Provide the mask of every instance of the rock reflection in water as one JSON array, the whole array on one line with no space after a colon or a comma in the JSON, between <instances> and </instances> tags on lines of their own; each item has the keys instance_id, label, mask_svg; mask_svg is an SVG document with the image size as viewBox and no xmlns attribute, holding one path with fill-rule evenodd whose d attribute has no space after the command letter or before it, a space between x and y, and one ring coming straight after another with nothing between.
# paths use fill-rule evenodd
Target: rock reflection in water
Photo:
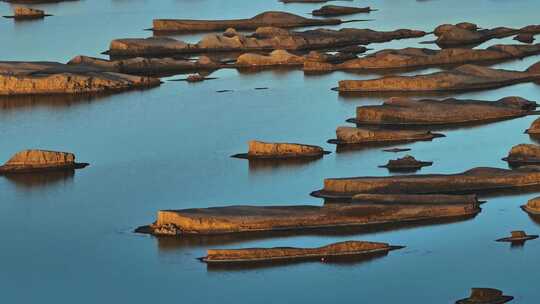
<instances>
[{"instance_id":1,"label":"rock reflection in water","mask_svg":"<svg viewBox=\"0 0 540 304\"><path fill-rule=\"evenodd\" d=\"M287 168L291 169L306 166L310 163L323 158L323 156L319 156L315 157L306 158L274 159L248 159L249 166L249 171L253 173L268 171L280 168Z\"/></svg>"},{"instance_id":2,"label":"rock reflection in water","mask_svg":"<svg viewBox=\"0 0 540 304\"><path fill-rule=\"evenodd\" d=\"M75 174L75 170L70 170L48 171L40 172L24 173L6 174L2 176L12 183L17 187L24 189L29 189L50 186L56 184L64 184L71 183L73 179Z\"/></svg>"}]
</instances>

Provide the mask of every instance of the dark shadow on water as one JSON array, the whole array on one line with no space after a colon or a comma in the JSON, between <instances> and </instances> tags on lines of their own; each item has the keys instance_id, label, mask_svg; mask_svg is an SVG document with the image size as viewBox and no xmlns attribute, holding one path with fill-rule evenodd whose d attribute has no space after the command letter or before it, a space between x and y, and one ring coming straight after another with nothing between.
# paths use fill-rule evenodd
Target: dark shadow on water
<instances>
[{"instance_id":1,"label":"dark shadow on water","mask_svg":"<svg viewBox=\"0 0 540 304\"><path fill-rule=\"evenodd\" d=\"M382 252L353 256L331 257L326 257L324 261L319 258L312 258L288 260L272 261L264 261L241 263L229 263L207 264L207 270L210 272L246 271L254 270L277 267L282 267L304 263L311 263L326 264L332 267L349 267L364 264L386 256L388 255L388 251L386 252Z\"/></svg>"},{"instance_id":2,"label":"dark shadow on water","mask_svg":"<svg viewBox=\"0 0 540 304\"><path fill-rule=\"evenodd\" d=\"M45 187L57 184L64 184L71 183L73 179L75 174L75 170L71 170L51 171L44 172L22 173L10 174L6 174L2 176L17 187L23 189L31 189L36 188Z\"/></svg>"},{"instance_id":3,"label":"dark shadow on water","mask_svg":"<svg viewBox=\"0 0 540 304\"><path fill-rule=\"evenodd\" d=\"M154 236L157 240L158 250L160 254L165 254L179 250L191 248L201 248L235 244L258 240L267 240L278 238L305 236L327 236L338 237L353 236L357 237L368 234L409 229L427 226L446 225L474 219L477 214L448 219L425 220L421 221L402 223L382 224L366 226L310 229L279 231L256 232L234 233L215 235L187 235L175 237L171 236Z\"/></svg>"},{"instance_id":4,"label":"dark shadow on water","mask_svg":"<svg viewBox=\"0 0 540 304\"><path fill-rule=\"evenodd\" d=\"M535 224L539 226L540 226L540 215L536 215L528 213L527 214L528 216L531 221Z\"/></svg>"},{"instance_id":5,"label":"dark shadow on water","mask_svg":"<svg viewBox=\"0 0 540 304\"><path fill-rule=\"evenodd\" d=\"M529 139L533 142L537 144L540 144L540 134L529 134Z\"/></svg>"},{"instance_id":6,"label":"dark shadow on water","mask_svg":"<svg viewBox=\"0 0 540 304\"><path fill-rule=\"evenodd\" d=\"M513 241L515 242L510 242L510 248L513 250L519 250L523 249L525 245L525 241Z\"/></svg>"}]
</instances>

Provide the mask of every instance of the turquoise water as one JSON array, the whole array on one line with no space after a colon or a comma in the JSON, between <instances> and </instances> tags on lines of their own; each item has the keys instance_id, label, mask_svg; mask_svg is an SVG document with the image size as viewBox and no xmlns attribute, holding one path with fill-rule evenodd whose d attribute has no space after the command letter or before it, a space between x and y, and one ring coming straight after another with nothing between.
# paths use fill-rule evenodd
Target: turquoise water
<instances>
[{"instance_id":1,"label":"turquoise water","mask_svg":"<svg viewBox=\"0 0 540 304\"><path fill-rule=\"evenodd\" d=\"M177 301L188 303L271 303L298 302L451 303L468 295L470 287L494 287L516 297L515 303L538 303L535 283L540 242L533 241L518 249L492 241L518 228L539 235L540 226L519 209L534 193L489 198L481 213L470 221L383 231L267 235L247 238L221 238L182 240L161 239L132 233L134 227L152 222L157 210L241 204L265 205L322 204L308 194L322 186L323 178L389 174L378 167L397 155L374 149L329 155L318 161L286 166L254 166L228 155L247 151L247 140L288 141L321 145L332 152L336 148L324 142L334 136L335 128L354 115L356 106L383 102L377 97L346 98L330 90L339 80L375 77L340 72L316 76L304 76L303 71L266 71L252 75L224 69L211 75L220 79L194 84L167 81L159 88L92 99L63 98L59 97L0 100L0 162L21 149L36 148L72 151L91 166L70 175L43 176L32 178L0 178L0 245L0 300L7 303L95 303L99 302L162 303ZM64 62L77 55L99 56L113 38L148 36L152 18L226 18L249 17L267 9L284 10L304 14L321 5L284 4L271 0L259 1L173 0L150 1L90 0L37 6L55 15L40 21L16 23L9 19L0 20L0 60L51 60ZM369 5L380 10L367 15L353 15L342 19L369 17L377 20L346 25L379 29L412 28L430 31L440 23L472 21L483 27L537 24L537 1L387 1L354 1L353 5ZM446 138L406 145L417 159L435 162L420 173L457 172L478 166L507 167L501 159L514 144L532 142L523 132L536 117L532 116L478 127L445 131ZM349 239L387 242L408 247L363 263L341 264L308 263L228 270L211 270L196 260L209 248L228 248L261 246L316 246ZM459 95L455 97L491 100L513 95L539 101L540 87L534 84L523 84L501 89ZM427 37L369 46L375 49L412 46L434 37ZM522 70L540 60L540 55L496 66ZM9 14L10 4L0 3L1 15ZM181 37L196 41L200 35ZM509 38L483 45L513 41ZM218 94L224 88L234 92Z\"/></svg>"}]
</instances>

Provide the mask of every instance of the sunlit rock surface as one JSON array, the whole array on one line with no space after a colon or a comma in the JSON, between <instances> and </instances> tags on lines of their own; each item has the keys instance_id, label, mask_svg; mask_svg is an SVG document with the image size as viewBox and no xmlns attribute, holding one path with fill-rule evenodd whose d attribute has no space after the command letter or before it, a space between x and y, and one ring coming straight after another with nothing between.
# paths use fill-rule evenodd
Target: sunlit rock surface
<instances>
[{"instance_id":1,"label":"sunlit rock surface","mask_svg":"<svg viewBox=\"0 0 540 304\"><path fill-rule=\"evenodd\" d=\"M343 144L353 144L374 143L393 142L416 141L422 141L431 140L437 137L444 137L444 135L427 131L415 130L395 130L373 129L349 127L338 127L336 130L336 140L329 140L330 143Z\"/></svg>"},{"instance_id":2,"label":"sunlit rock surface","mask_svg":"<svg viewBox=\"0 0 540 304\"><path fill-rule=\"evenodd\" d=\"M42 150L25 150L17 153L8 160L4 165L0 166L0 173L8 173L27 172L57 169L75 169L82 168L88 165L87 163L75 163L75 155L72 153Z\"/></svg>"},{"instance_id":3,"label":"sunlit rock surface","mask_svg":"<svg viewBox=\"0 0 540 304\"><path fill-rule=\"evenodd\" d=\"M269 158L267 159L274 158L278 159L281 158L295 158L316 157L320 157L327 153L319 146L291 143L272 143L257 141L250 141L248 153L233 155L233 157L244 158Z\"/></svg>"}]
</instances>

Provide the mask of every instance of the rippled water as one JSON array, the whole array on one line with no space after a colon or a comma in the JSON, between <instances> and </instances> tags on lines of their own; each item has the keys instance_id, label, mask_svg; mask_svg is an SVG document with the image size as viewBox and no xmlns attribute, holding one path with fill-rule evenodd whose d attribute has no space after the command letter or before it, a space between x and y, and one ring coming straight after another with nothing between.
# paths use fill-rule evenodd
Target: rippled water
<instances>
[{"instance_id":1,"label":"rippled water","mask_svg":"<svg viewBox=\"0 0 540 304\"><path fill-rule=\"evenodd\" d=\"M518 249L492 241L517 228L538 234L540 227L518 208L535 193L489 198L481 213L471 220L448 224L377 231L266 235L243 238L162 239L130 233L134 227L154 221L156 210L236 204L271 205L322 204L308 193L321 187L324 178L366 175L387 175L387 171L376 167L396 155L373 149L328 155L323 159L303 164L250 166L246 160L232 159L229 155L247 151L247 140L288 141L318 144L334 151L325 141L335 136L335 128L354 115L356 106L381 103L381 97L345 98L330 90L341 79L367 78L375 76L340 73L306 77L301 70L269 71L253 74L224 70L212 74L220 79L194 84L167 81L159 88L93 99L51 97L4 100L0 102L0 161L26 147L72 151L91 166L72 175L51 175L28 178L0 177L0 262L0 299L5 303L110 303L218 303L331 303L338 302L403 303L451 303L468 295L469 287L494 287L516 297L516 303L537 303L539 298L535 282L540 268L536 263L540 242L533 241ZM98 56L113 38L148 36L152 18L171 17L221 18L248 17L269 9L306 13L321 5L283 4L276 1L89 0L37 6L55 15L42 21L16 23L8 19L0 20L0 60L51 60L64 62L79 54ZM370 17L376 21L346 25L377 29L414 28L430 31L440 23L472 21L484 27L537 25L538 2L533 0L515 1L353 1L355 5L369 5L380 10L369 15L354 15L343 19ZM435 161L433 166L422 169L422 173L462 171L476 166L507 167L501 159L514 144L532 142L523 132L535 117L531 116L484 126L445 131L447 137L408 145L417 159ZM267 246L316 246L348 239L387 242L408 247L363 263L335 264L307 263L261 268L209 269L194 258L204 255L207 248ZM540 87L534 84L523 84L495 90L463 94L456 97L495 100L512 94L538 101ZM540 59L539 55L497 66L522 70ZM432 37L369 46L375 48L415 46ZM1 15L9 14L10 4L0 3ZM215 93L221 89L232 89L230 93ZM513 42L510 38L489 43ZM193 41L201 35L182 37Z\"/></svg>"}]
</instances>

